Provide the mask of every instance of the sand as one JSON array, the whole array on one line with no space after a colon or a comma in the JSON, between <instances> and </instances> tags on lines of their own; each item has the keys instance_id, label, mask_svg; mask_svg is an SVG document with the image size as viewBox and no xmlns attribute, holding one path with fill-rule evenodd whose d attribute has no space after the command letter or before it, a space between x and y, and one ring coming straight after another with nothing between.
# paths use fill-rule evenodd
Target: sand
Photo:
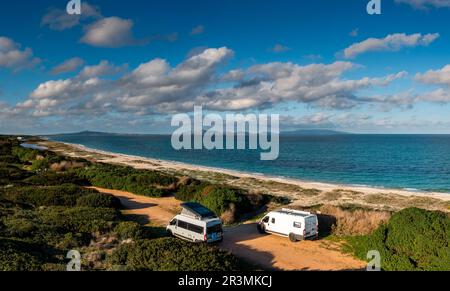
<instances>
[{"instance_id":1,"label":"sand","mask_svg":"<svg viewBox=\"0 0 450 291\"><path fill-rule=\"evenodd\" d=\"M273 270L360 270L365 268L365 263L339 251L340 245L334 242L326 241L305 241L293 243L287 238L271 235L262 235L258 233L255 222L225 228L224 241L219 247L230 252L239 257L264 269ZM149 223L154 226L165 227L175 215L179 213L181 202L173 198L152 198L136 195L128 192L91 187L101 192L114 195L119 198L126 209L124 213L145 224Z\"/></svg>"}]
</instances>

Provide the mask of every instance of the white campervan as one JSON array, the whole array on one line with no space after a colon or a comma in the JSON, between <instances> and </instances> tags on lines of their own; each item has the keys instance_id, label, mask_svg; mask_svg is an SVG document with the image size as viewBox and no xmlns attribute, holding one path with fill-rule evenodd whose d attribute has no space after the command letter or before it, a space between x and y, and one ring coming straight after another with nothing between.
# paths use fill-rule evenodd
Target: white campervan
<instances>
[{"instance_id":1,"label":"white campervan","mask_svg":"<svg viewBox=\"0 0 450 291\"><path fill-rule=\"evenodd\" d=\"M167 227L167 231L169 234L187 241L196 242L204 242L208 243L221 242L223 238L222 222L212 211L197 203L188 202L181 205L183 209L181 214L176 216Z\"/></svg>"},{"instance_id":2,"label":"white campervan","mask_svg":"<svg viewBox=\"0 0 450 291\"><path fill-rule=\"evenodd\" d=\"M271 212L264 217L258 224L258 230L262 233L269 233L287 237L294 242L301 240L309 239L318 237L318 219L316 215L309 212L287 209L280 210Z\"/></svg>"}]
</instances>

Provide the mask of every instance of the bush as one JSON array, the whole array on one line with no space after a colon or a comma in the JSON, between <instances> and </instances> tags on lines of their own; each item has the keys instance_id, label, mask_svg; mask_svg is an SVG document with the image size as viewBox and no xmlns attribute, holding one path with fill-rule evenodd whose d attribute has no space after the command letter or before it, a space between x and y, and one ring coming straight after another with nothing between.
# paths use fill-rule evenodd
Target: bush
<instances>
[{"instance_id":1,"label":"bush","mask_svg":"<svg viewBox=\"0 0 450 291\"><path fill-rule=\"evenodd\" d=\"M236 208L236 212L241 213L253 210L252 208L257 207L250 202L249 197L252 195L246 195L240 190L231 188L227 186L217 185L195 181L191 184L186 186L181 186L179 190L176 192L175 196L178 200L199 202L220 216L230 209L230 205L234 205Z\"/></svg>"},{"instance_id":2,"label":"bush","mask_svg":"<svg viewBox=\"0 0 450 291\"><path fill-rule=\"evenodd\" d=\"M64 206L71 207L77 205L77 201L82 197L90 195L103 195L96 192L95 190L87 189L71 184L64 184L66 185L55 186L33 187L14 187L5 190L3 197L11 202L23 204L28 204L34 207L45 206ZM94 207L104 207L102 206L91 206ZM88 205L80 205L83 206L90 206Z\"/></svg>"},{"instance_id":3,"label":"bush","mask_svg":"<svg viewBox=\"0 0 450 291\"><path fill-rule=\"evenodd\" d=\"M113 222L119 218L119 213L117 210L110 208L102 208L80 207L71 208L67 209L62 207L49 207L40 211L40 216L45 223L67 230L67 232L86 233L103 232L111 229Z\"/></svg>"},{"instance_id":4,"label":"bush","mask_svg":"<svg viewBox=\"0 0 450 291\"><path fill-rule=\"evenodd\" d=\"M22 162L30 162L36 159L36 157L41 153L37 150L25 148L21 146L14 146L12 149L12 153L13 155L18 157Z\"/></svg>"},{"instance_id":5,"label":"bush","mask_svg":"<svg viewBox=\"0 0 450 291\"><path fill-rule=\"evenodd\" d=\"M42 258L42 254L33 246L27 243L22 242L4 238L0 238L0 271L41 271L45 258Z\"/></svg>"},{"instance_id":6,"label":"bush","mask_svg":"<svg viewBox=\"0 0 450 291\"><path fill-rule=\"evenodd\" d=\"M143 237L143 233L144 233L142 228L138 223L129 221L131 222L121 222L115 227L114 231L117 235L119 239L124 240L131 239L135 240L142 239Z\"/></svg>"},{"instance_id":7,"label":"bush","mask_svg":"<svg viewBox=\"0 0 450 291\"><path fill-rule=\"evenodd\" d=\"M379 250L382 260L382 268L389 271L402 270L450 270L450 217L445 213L429 211L415 208L409 208L394 214L387 225L383 225L370 235L354 237L348 239L350 246L355 255L364 260L369 250Z\"/></svg>"},{"instance_id":8,"label":"bush","mask_svg":"<svg viewBox=\"0 0 450 291\"><path fill-rule=\"evenodd\" d=\"M137 170L133 168L120 166L100 164L95 165L84 169L78 169L77 172L79 176L87 180L94 186L105 188L126 191L141 195L152 197L161 197L167 194L168 192L167 188L178 181L175 177L153 171L141 170Z\"/></svg>"},{"instance_id":9,"label":"bush","mask_svg":"<svg viewBox=\"0 0 450 291\"><path fill-rule=\"evenodd\" d=\"M242 269L240 262L237 258L230 254L213 247L205 245L188 243L177 239L169 238L159 238L161 239L143 240L130 244L123 244L112 253L108 259L112 269L123 266L129 271L236 271Z\"/></svg>"},{"instance_id":10,"label":"bush","mask_svg":"<svg viewBox=\"0 0 450 291\"><path fill-rule=\"evenodd\" d=\"M28 178L31 174L24 170L17 167L17 166L6 164L0 164L0 184L2 185L6 185L11 183L12 182L19 181Z\"/></svg>"},{"instance_id":11,"label":"bush","mask_svg":"<svg viewBox=\"0 0 450 291\"><path fill-rule=\"evenodd\" d=\"M81 186L87 186L91 184L85 179L80 177L75 173L73 172L56 173L56 172L47 171L31 177L23 181L31 185L44 186L56 186L64 184L73 184Z\"/></svg>"},{"instance_id":12,"label":"bush","mask_svg":"<svg viewBox=\"0 0 450 291\"><path fill-rule=\"evenodd\" d=\"M77 199L76 205L80 207L84 207L105 208L115 208L117 209L121 207L121 203L119 199L112 195L100 193L91 193L89 194L81 197Z\"/></svg>"}]
</instances>

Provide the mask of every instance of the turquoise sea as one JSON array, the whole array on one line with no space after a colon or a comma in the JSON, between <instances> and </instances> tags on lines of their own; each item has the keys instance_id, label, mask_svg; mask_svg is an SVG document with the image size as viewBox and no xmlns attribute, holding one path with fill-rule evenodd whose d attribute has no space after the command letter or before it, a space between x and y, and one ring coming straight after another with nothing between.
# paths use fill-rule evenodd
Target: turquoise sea
<instances>
[{"instance_id":1,"label":"turquoise sea","mask_svg":"<svg viewBox=\"0 0 450 291\"><path fill-rule=\"evenodd\" d=\"M446 192L450 193L450 135L343 135L309 136L280 136L280 157L274 161L260 161L260 151L248 150L189 150L177 151L171 148L170 135L139 135L95 134L84 134L59 135L48 137L52 140L81 145L94 149L158 159L234 170L253 173L293 178L311 181L390 188Z\"/></svg>"}]
</instances>

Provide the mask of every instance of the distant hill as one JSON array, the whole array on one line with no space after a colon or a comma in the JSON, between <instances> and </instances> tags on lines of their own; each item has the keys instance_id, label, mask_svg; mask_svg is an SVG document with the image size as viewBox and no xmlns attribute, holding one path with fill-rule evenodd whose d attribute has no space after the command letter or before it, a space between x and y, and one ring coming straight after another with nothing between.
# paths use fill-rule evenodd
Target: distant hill
<instances>
[{"instance_id":1,"label":"distant hill","mask_svg":"<svg viewBox=\"0 0 450 291\"><path fill-rule=\"evenodd\" d=\"M342 135L347 135L351 133L337 131L331 130L297 130L295 131L286 131L281 133L281 135L298 136L323 136Z\"/></svg>"},{"instance_id":2,"label":"distant hill","mask_svg":"<svg viewBox=\"0 0 450 291\"><path fill-rule=\"evenodd\" d=\"M83 132L71 133L65 133L59 134L45 135L46 137L59 136L105 136L118 135L120 134L102 132L88 131L81 131Z\"/></svg>"},{"instance_id":3,"label":"distant hill","mask_svg":"<svg viewBox=\"0 0 450 291\"><path fill-rule=\"evenodd\" d=\"M290 136L322 136L343 135L347 135L351 133L349 133L331 130L297 130L295 131L284 131L279 135ZM102 136L118 136L116 135L124 136L128 135L130 136L153 135L151 134L134 134L112 133L103 132L87 131L82 131L82 132L47 135L44 137L61 136L97 136L95 137ZM207 132L203 129L203 133Z\"/></svg>"}]
</instances>

